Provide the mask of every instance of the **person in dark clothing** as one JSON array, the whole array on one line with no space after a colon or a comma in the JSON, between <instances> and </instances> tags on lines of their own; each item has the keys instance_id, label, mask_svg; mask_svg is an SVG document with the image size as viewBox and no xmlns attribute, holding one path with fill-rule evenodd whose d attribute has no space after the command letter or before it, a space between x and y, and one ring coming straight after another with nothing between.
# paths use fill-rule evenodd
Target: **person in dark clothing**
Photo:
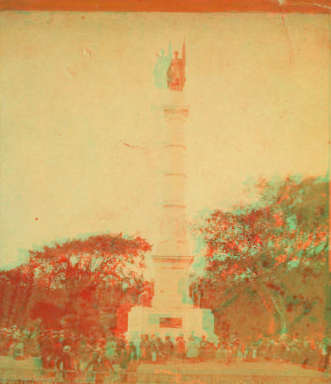
<instances>
[{"instance_id":1,"label":"person in dark clothing","mask_svg":"<svg viewBox=\"0 0 331 384\"><path fill-rule=\"evenodd\" d=\"M58 336L54 336L52 342L52 350L51 354L50 363L51 369L54 369L58 364L58 360L60 359L63 349Z\"/></svg>"},{"instance_id":2,"label":"person in dark clothing","mask_svg":"<svg viewBox=\"0 0 331 384\"><path fill-rule=\"evenodd\" d=\"M166 336L165 339L165 341L163 345L163 352L166 360L171 359L173 355L174 351L174 345L170 338L170 336Z\"/></svg>"},{"instance_id":3,"label":"person in dark clothing","mask_svg":"<svg viewBox=\"0 0 331 384\"><path fill-rule=\"evenodd\" d=\"M128 361L131 362L135 363L137 360L137 353L136 348L133 342L131 341L130 341L127 349Z\"/></svg>"},{"instance_id":4,"label":"person in dark clothing","mask_svg":"<svg viewBox=\"0 0 331 384\"><path fill-rule=\"evenodd\" d=\"M163 342L160 336L158 336L156 337L156 341L158 348L158 359L159 361L163 361L164 359L164 351L163 353L164 347Z\"/></svg>"},{"instance_id":5,"label":"person in dark clothing","mask_svg":"<svg viewBox=\"0 0 331 384\"><path fill-rule=\"evenodd\" d=\"M61 357L62 351L62 346L59 342L59 340L58 336L52 336L54 337L50 338L51 342L51 348L49 352L49 356L46 358L47 362L47 368L51 370L48 374L48 376L53 377L55 377L55 367L56 369L58 367L58 363Z\"/></svg>"},{"instance_id":6,"label":"person in dark clothing","mask_svg":"<svg viewBox=\"0 0 331 384\"><path fill-rule=\"evenodd\" d=\"M127 374L128 376L127 369L130 362L130 350L133 348L131 347L130 349L130 343L129 346L128 344L122 354L120 362L120 369L121 367L120 374L121 382L126 383L127 381Z\"/></svg>"},{"instance_id":7,"label":"person in dark clothing","mask_svg":"<svg viewBox=\"0 0 331 384\"><path fill-rule=\"evenodd\" d=\"M73 332L72 332L68 334L67 335L63 340L63 346L69 346L71 350L72 353L76 353L78 348L78 341Z\"/></svg>"},{"instance_id":8,"label":"person in dark clothing","mask_svg":"<svg viewBox=\"0 0 331 384\"><path fill-rule=\"evenodd\" d=\"M88 364L85 369L87 371L92 365L92 370L95 374L95 383L97 384L101 384L104 382L104 378L108 375L109 371L115 372L114 371L114 369L109 359L107 359L104 355L103 351L99 346L95 351L92 356L92 358Z\"/></svg>"},{"instance_id":9,"label":"person in dark clothing","mask_svg":"<svg viewBox=\"0 0 331 384\"><path fill-rule=\"evenodd\" d=\"M63 351L59 360L60 364L60 366L62 362L62 366L63 378L66 383L70 383L74 381L76 376L76 367L75 358L71 350L70 346L64 346Z\"/></svg>"},{"instance_id":10,"label":"person in dark clothing","mask_svg":"<svg viewBox=\"0 0 331 384\"><path fill-rule=\"evenodd\" d=\"M120 364L121 364L123 360L126 353L126 343L123 337L120 337L120 338L116 340L116 352L119 365Z\"/></svg>"},{"instance_id":11,"label":"person in dark clothing","mask_svg":"<svg viewBox=\"0 0 331 384\"><path fill-rule=\"evenodd\" d=\"M181 359L184 359L186 355L186 344L183 335L181 335L176 338L175 351L177 357Z\"/></svg>"},{"instance_id":12,"label":"person in dark clothing","mask_svg":"<svg viewBox=\"0 0 331 384\"><path fill-rule=\"evenodd\" d=\"M152 362L155 363L156 363L160 354L159 346L156 339L155 335L152 335L151 340L151 344Z\"/></svg>"},{"instance_id":13,"label":"person in dark clothing","mask_svg":"<svg viewBox=\"0 0 331 384\"><path fill-rule=\"evenodd\" d=\"M42 367L45 369L49 369L50 367L49 363L49 359L52 353L53 349L53 344L49 336L45 333L46 334L43 334L39 340L39 343L41 351L41 355Z\"/></svg>"},{"instance_id":14,"label":"person in dark clothing","mask_svg":"<svg viewBox=\"0 0 331 384\"><path fill-rule=\"evenodd\" d=\"M140 344L141 354L141 359L144 361L151 361L152 355L151 350L151 346L148 335L143 335L141 336L142 340Z\"/></svg>"}]
</instances>

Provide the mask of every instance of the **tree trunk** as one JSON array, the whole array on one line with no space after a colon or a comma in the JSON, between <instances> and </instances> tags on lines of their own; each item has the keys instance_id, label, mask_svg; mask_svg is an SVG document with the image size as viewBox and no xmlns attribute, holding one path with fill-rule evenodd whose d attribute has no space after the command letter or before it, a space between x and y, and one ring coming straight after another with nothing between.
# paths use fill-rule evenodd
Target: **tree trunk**
<instances>
[{"instance_id":1,"label":"tree trunk","mask_svg":"<svg viewBox=\"0 0 331 384\"><path fill-rule=\"evenodd\" d=\"M280 322L281 333L287 333L288 329L287 318L282 297L278 293L278 297L279 303L275 298L273 292L270 292L268 288L263 284L260 285L265 293L265 295L260 291L258 286L258 292L265 307L270 317L270 321L268 329L268 334L274 334L276 331L276 326L274 316L275 312L278 315Z\"/></svg>"},{"instance_id":2,"label":"tree trunk","mask_svg":"<svg viewBox=\"0 0 331 384\"><path fill-rule=\"evenodd\" d=\"M279 300L280 302L278 304L273 294L274 293L270 293L270 296L278 315L280 319L281 331L282 334L287 333L288 329L287 323L287 319L285 310L284 306L283 301L280 295L277 296L279 296Z\"/></svg>"},{"instance_id":3,"label":"tree trunk","mask_svg":"<svg viewBox=\"0 0 331 384\"><path fill-rule=\"evenodd\" d=\"M274 315L271 311L269 312L270 320L268 330L268 334L271 335L273 335L276 331Z\"/></svg>"},{"instance_id":4,"label":"tree trunk","mask_svg":"<svg viewBox=\"0 0 331 384\"><path fill-rule=\"evenodd\" d=\"M259 287L256 288L258 288L258 292L260 296L262 302L264 306L268 313L269 318L268 333L269 334L271 335L275 333L276 330L275 323L274 315L273 306L270 300L262 294L262 293L259 289Z\"/></svg>"}]
</instances>

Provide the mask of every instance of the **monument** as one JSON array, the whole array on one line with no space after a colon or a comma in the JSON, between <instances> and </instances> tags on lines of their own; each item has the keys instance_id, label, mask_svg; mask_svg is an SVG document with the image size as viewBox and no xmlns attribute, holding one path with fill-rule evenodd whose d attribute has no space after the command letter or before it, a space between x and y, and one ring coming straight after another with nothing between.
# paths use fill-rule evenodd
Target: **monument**
<instances>
[{"instance_id":1,"label":"monument","mask_svg":"<svg viewBox=\"0 0 331 384\"><path fill-rule=\"evenodd\" d=\"M185 142L184 126L189 114L189 108L184 101L184 88L186 81L185 73L186 61L185 42L182 48L182 58L176 50L172 56L170 44L167 58L162 50L154 71L154 84L160 90L158 103L152 106L156 122L164 127L165 135L162 148L163 160L161 173L163 188L162 215L159 220L160 226L160 236L152 257L155 272L154 285L154 294L151 306L136 306L131 309L128 318L128 337L136 337L141 334L159 334L162 338L169 333L175 337L181 334L187 339L192 335L199 337L203 335L214 339L214 317L210 310L193 307L188 290L189 268L195 258L191 254L187 234L187 225L185 199L185 153L186 149Z\"/></svg>"}]
</instances>

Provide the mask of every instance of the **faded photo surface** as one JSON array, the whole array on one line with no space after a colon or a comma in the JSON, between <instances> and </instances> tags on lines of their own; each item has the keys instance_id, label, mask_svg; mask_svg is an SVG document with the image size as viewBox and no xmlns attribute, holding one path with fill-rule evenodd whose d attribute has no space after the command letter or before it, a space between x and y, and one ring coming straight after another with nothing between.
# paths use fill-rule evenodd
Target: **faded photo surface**
<instances>
[{"instance_id":1,"label":"faded photo surface","mask_svg":"<svg viewBox=\"0 0 331 384\"><path fill-rule=\"evenodd\" d=\"M330 60L330 15L266 13L216 13L4 12L0 13L1 179L0 364L4 369L0 379L63 382L130 382L134 383L175 382L268 383L281 377L291 383L329 380L329 356L331 352L328 244L329 236Z\"/></svg>"}]
</instances>

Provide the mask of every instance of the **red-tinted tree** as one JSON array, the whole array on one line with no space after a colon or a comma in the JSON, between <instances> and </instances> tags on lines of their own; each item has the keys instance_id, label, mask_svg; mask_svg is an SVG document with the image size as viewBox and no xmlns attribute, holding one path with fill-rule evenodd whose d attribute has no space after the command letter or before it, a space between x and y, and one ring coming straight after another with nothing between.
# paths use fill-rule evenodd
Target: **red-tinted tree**
<instances>
[{"instance_id":1,"label":"red-tinted tree","mask_svg":"<svg viewBox=\"0 0 331 384\"><path fill-rule=\"evenodd\" d=\"M79 239L71 240L61 244L57 244L51 247L46 246L41 250L31 250L29 263L35 269L35 279L52 290L66 290L69 304L68 313L77 312L77 321L75 326L81 329L86 327L86 324L97 322L105 311L104 305L108 297L111 313L116 313L117 309L121 304L129 299L127 294L128 290L138 289L136 296L140 295L139 286L143 277L144 265L144 254L150 250L151 246L141 238L127 238L121 235L105 235L91 236L86 239ZM74 324L73 319L69 321Z\"/></svg>"},{"instance_id":2,"label":"red-tinted tree","mask_svg":"<svg viewBox=\"0 0 331 384\"><path fill-rule=\"evenodd\" d=\"M35 278L47 286L52 289L65 287L70 290L73 287L81 287L81 295L88 299L89 292L98 287L115 285L119 282L129 285L133 283L135 279L141 277L144 267L144 254L152 248L146 241L139 237L133 238L127 238L121 235L113 235L107 234L103 235L90 236L86 239L76 239L52 246L45 246L40 250L31 250L30 253L29 265L32 266L35 272Z\"/></svg>"},{"instance_id":3,"label":"red-tinted tree","mask_svg":"<svg viewBox=\"0 0 331 384\"><path fill-rule=\"evenodd\" d=\"M206 268L204 277L195 282L195 291L200 292L201 305L214 308L216 313L229 305L235 305L236 299L249 289L254 296L258 296L269 314L270 322L269 331L273 331L275 318L279 320L281 331L286 332L291 325L297 323L299 319L311 313L313 308L317 306L323 307L325 280L325 264L328 246L328 182L314 178L307 178L299 181L294 178L289 178L283 181L273 182L261 181L256 187L259 193L259 199L253 204L235 207L230 211L215 210L205 218L203 223L196 226L196 233L201 236L206 246ZM319 288L315 281L321 277L320 282ZM247 309L252 311L248 298Z\"/></svg>"},{"instance_id":4,"label":"red-tinted tree","mask_svg":"<svg viewBox=\"0 0 331 384\"><path fill-rule=\"evenodd\" d=\"M83 331L87 324L96 324L107 310L108 305L108 313L116 314L118 308L124 301L136 302L142 290L145 253L152 248L145 240L139 237L126 237L121 234L116 235L104 234L89 237L85 239L75 239L29 251L30 256L26 263L10 271L0 271L0 292L1 296L0 307L5 308L3 322L9 323L28 322L28 320L39 318L45 327L67 324L79 328ZM54 322L48 314L53 314Z\"/></svg>"}]
</instances>

